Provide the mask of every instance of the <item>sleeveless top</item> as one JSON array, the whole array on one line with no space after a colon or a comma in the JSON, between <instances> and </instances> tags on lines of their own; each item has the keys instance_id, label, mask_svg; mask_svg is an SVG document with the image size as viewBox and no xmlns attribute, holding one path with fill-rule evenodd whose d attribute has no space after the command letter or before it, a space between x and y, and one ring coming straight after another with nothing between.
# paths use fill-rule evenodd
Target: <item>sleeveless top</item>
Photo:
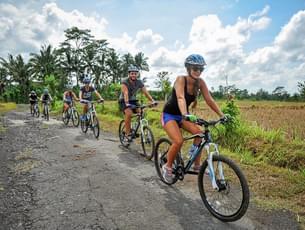
<instances>
[{"instance_id":1,"label":"sleeveless top","mask_svg":"<svg viewBox=\"0 0 305 230\"><path fill-rule=\"evenodd\" d=\"M171 94L163 109L163 112L175 115L182 115L181 113L178 105L176 91L174 87ZM187 91L187 81L186 77L184 77L185 79L184 93L184 97L186 101L187 108L187 112L189 112L189 106L194 100L195 102L196 96L194 95L188 94Z\"/></svg>"}]
</instances>

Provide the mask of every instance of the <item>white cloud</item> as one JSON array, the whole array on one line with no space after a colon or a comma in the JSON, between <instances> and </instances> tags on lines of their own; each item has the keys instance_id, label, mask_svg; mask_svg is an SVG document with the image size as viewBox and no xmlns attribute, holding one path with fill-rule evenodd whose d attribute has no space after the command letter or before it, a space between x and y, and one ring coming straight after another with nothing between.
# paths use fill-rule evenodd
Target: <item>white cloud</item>
<instances>
[{"instance_id":1,"label":"white cloud","mask_svg":"<svg viewBox=\"0 0 305 230\"><path fill-rule=\"evenodd\" d=\"M141 51L148 57L151 71L142 75L149 77L156 76L158 71L168 71L172 73L171 79L185 72L183 64L185 57L192 53L201 53L205 58L208 65L207 70L202 74L209 86L213 86L217 88L219 84L225 85L225 74L229 79L229 84L235 84L239 88L246 88L251 91L261 88L272 90L277 86L281 85L292 92L296 91L297 81L304 80L305 64L305 11L300 11L295 14L274 39L273 43L265 47L259 48L248 53L244 47L256 31L265 30L270 24L271 20L267 15L271 7L266 6L260 11L250 14L248 18L238 18L234 24L226 25L214 14L204 15L194 18L191 26L187 44L177 40L172 46L173 50L162 46L163 36L148 28L139 31L133 36L124 32L118 37L114 37L107 34L108 21L94 12L90 15L85 15L77 10L68 12L60 8L54 3L48 3L44 5L41 11L34 11L29 4L17 6L9 4L0 3L0 56L5 58L8 53L15 54L37 52L43 43L49 43L56 46L64 39L64 30L73 26L83 29L90 29L95 38L106 38L111 46L122 54L129 52L135 54Z\"/></svg>"},{"instance_id":2,"label":"white cloud","mask_svg":"<svg viewBox=\"0 0 305 230\"><path fill-rule=\"evenodd\" d=\"M106 37L105 29L108 22L106 19L92 16L87 16L76 10L69 12L67 12L61 9L54 3L49 3L44 5L41 12L36 12L28 6L24 5L18 8L10 4L0 4L0 27L3 32L0 38L1 50L0 56L5 56L9 53L14 54L28 52L26 53L35 52L40 48L42 44L52 44L54 47L64 40L64 30L73 26L77 26L81 29L90 29L93 35L97 38Z\"/></svg>"}]
</instances>

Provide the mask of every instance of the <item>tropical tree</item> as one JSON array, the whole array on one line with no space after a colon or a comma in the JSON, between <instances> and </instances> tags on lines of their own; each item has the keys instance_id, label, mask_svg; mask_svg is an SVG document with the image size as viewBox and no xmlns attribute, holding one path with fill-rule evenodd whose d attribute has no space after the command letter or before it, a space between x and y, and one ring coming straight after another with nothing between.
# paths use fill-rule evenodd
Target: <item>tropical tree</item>
<instances>
[{"instance_id":1,"label":"tropical tree","mask_svg":"<svg viewBox=\"0 0 305 230\"><path fill-rule=\"evenodd\" d=\"M55 74L58 67L58 64L56 50L53 50L51 45L45 46L47 45L43 45L40 50L41 51L37 54L33 53L30 54L31 57L29 61L29 65L31 73L33 74L36 79L40 80L45 81L45 77L51 75L51 74Z\"/></svg>"},{"instance_id":2,"label":"tropical tree","mask_svg":"<svg viewBox=\"0 0 305 230\"><path fill-rule=\"evenodd\" d=\"M6 72L12 77L12 81L16 83L18 88L18 90L20 93L19 97L16 97L15 100L17 102L26 102L28 97L27 96L30 90L31 84L31 76L28 64L24 62L24 61L21 55L17 55L15 59L10 53L8 56L8 60L6 60L2 58L0 58L1 63Z\"/></svg>"},{"instance_id":3,"label":"tropical tree","mask_svg":"<svg viewBox=\"0 0 305 230\"><path fill-rule=\"evenodd\" d=\"M301 82L298 82L298 90L302 99L305 100L305 81Z\"/></svg>"},{"instance_id":4,"label":"tropical tree","mask_svg":"<svg viewBox=\"0 0 305 230\"><path fill-rule=\"evenodd\" d=\"M85 69L86 67L89 71L93 73L95 85L98 89L100 88L101 80L105 75L107 69L106 66L106 60L108 49L107 47L108 43L104 40L92 40L83 50L83 54Z\"/></svg>"},{"instance_id":5,"label":"tropical tree","mask_svg":"<svg viewBox=\"0 0 305 230\"><path fill-rule=\"evenodd\" d=\"M71 71L69 74L70 76L72 71L73 72L75 72L76 76L77 86L79 85L79 81L82 71L83 73L85 68L84 57L84 48L88 46L88 45L91 41L93 37L90 33L91 31L87 29L83 30L80 29L76 27L73 27L66 30L65 29L65 34L66 40L60 44L60 54L69 53L70 60L69 65L70 63L69 69L70 67Z\"/></svg>"},{"instance_id":6,"label":"tropical tree","mask_svg":"<svg viewBox=\"0 0 305 230\"><path fill-rule=\"evenodd\" d=\"M157 77L157 78L154 83L155 83L156 87L161 90L163 99L166 100L167 100L167 97L171 91L172 87L171 86L171 81L169 79L169 72L165 71L160 71L162 72L158 72Z\"/></svg>"},{"instance_id":7,"label":"tropical tree","mask_svg":"<svg viewBox=\"0 0 305 230\"><path fill-rule=\"evenodd\" d=\"M139 69L145 71L149 71L149 66L147 62L148 60L148 58L144 56L144 53L140 52L137 54L136 54L134 58L135 64Z\"/></svg>"},{"instance_id":8,"label":"tropical tree","mask_svg":"<svg viewBox=\"0 0 305 230\"><path fill-rule=\"evenodd\" d=\"M135 61L133 56L131 55L133 54L128 53L126 54L125 54L121 57L122 65L122 71L123 73L127 73L128 72L128 68L131 64L135 65Z\"/></svg>"},{"instance_id":9,"label":"tropical tree","mask_svg":"<svg viewBox=\"0 0 305 230\"><path fill-rule=\"evenodd\" d=\"M119 83L124 75L123 71L122 70L122 62L119 58L114 49L110 49L109 51L109 55L106 61L106 65L107 65L109 71L108 73L109 79L106 79L110 81L109 83Z\"/></svg>"}]
</instances>

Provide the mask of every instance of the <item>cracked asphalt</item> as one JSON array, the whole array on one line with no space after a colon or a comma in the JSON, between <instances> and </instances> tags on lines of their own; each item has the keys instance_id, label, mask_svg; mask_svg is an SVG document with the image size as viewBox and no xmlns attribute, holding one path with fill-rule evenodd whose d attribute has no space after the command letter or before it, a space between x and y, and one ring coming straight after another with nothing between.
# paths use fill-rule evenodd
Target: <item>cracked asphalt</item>
<instances>
[{"instance_id":1,"label":"cracked asphalt","mask_svg":"<svg viewBox=\"0 0 305 230\"><path fill-rule=\"evenodd\" d=\"M263 211L251 204L247 213L241 220L233 223L224 223L212 217L201 201L194 176L186 176L185 180L172 186L165 185L158 179L152 161L148 161L139 154L139 147L133 144L129 150L121 147L117 137L110 133L102 132L100 137L97 141L90 130L84 135L79 128L67 127L60 121L52 119L48 122L36 118L32 118L25 108L6 114L1 120L6 130L0 134L0 229L92 229L261 229L299 229L298 224L295 220L293 214L286 211Z\"/></svg>"}]
</instances>

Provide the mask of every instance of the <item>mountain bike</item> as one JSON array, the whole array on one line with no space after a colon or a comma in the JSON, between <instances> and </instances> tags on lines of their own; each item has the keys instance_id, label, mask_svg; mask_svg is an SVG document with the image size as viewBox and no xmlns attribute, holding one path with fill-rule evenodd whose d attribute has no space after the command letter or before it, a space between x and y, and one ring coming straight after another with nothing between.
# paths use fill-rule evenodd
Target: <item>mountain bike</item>
<instances>
[{"instance_id":1,"label":"mountain bike","mask_svg":"<svg viewBox=\"0 0 305 230\"><path fill-rule=\"evenodd\" d=\"M38 103L37 101L32 105L31 106L31 115L37 117L38 118L40 114Z\"/></svg>"},{"instance_id":2,"label":"mountain bike","mask_svg":"<svg viewBox=\"0 0 305 230\"><path fill-rule=\"evenodd\" d=\"M68 125L70 119L71 119L74 127L78 127L79 123L79 114L77 110L76 109L74 102L72 101L69 105L68 109L67 110L63 112L62 118L65 125Z\"/></svg>"},{"instance_id":3,"label":"mountain bike","mask_svg":"<svg viewBox=\"0 0 305 230\"><path fill-rule=\"evenodd\" d=\"M243 217L247 210L249 203L249 189L247 181L240 168L231 160L224 156L220 155L217 144L212 142L212 138L209 129L210 126L214 126L223 121L222 120L208 121L201 119L197 119L196 125L204 126L204 130L200 133L184 138L184 141L192 140L197 137L201 138L201 141L193 155L187 160L186 165L183 161L181 150L177 155L173 163L173 180L171 184L164 180L162 167L167 161L167 154L168 150L171 145L171 141L166 138L162 138L157 142L154 155L155 161L155 167L158 175L164 183L170 185L176 183L178 179L183 181L185 174L198 174L198 184L200 195L204 204L211 214L222 221L227 222L235 221ZM207 157L201 165L199 173L189 170L197 157L204 148L207 153Z\"/></svg>"},{"instance_id":4,"label":"mountain bike","mask_svg":"<svg viewBox=\"0 0 305 230\"><path fill-rule=\"evenodd\" d=\"M100 103L103 101L90 101L82 99L80 103L84 103L88 104L88 110L86 114L84 115L85 117L85 119L81 119L81 129L83 133L86 133L89 127L93 132L95 137L98 138L99 136L100 130L99 121L96 115L95 104L96 103Z\"/></svg>"},{"instance_id":5,"label":"mountain bike","mask_svg":"<svg viewBox=\"0 0 305 230\"><path fill-rule=\"evenodd\" d=\"M130 135L131 136L127 137L125 129L125 120L121 120L119 127L119 138L122 145L127 148L129 147L131 141L139 137L140 135L141 139L141 144L143 151L141 155L145 156L148 160L152 159L154 151L155 144L153 132L149 126L147 119L145 119L145 116L144 109L148 107L152 107L156 105L157 104L153 104L151 105L141 105L133 106L132 109L139 109L139 112L135 114L132 118L131 125L131 130ZM139 130L140 134L138 132Z\"/></svg>"},{"instance_id":6,"label":"mountain bike","mask_svg":"<svg viewBox=\"0 0 305 230\"><path fill-rule=\"evenodd\" d=\"M48 100L44 100L42 101L43 105L43 115L46 120L49 121L49 105L50 101Z\"/></svg>"}]
</instances>

